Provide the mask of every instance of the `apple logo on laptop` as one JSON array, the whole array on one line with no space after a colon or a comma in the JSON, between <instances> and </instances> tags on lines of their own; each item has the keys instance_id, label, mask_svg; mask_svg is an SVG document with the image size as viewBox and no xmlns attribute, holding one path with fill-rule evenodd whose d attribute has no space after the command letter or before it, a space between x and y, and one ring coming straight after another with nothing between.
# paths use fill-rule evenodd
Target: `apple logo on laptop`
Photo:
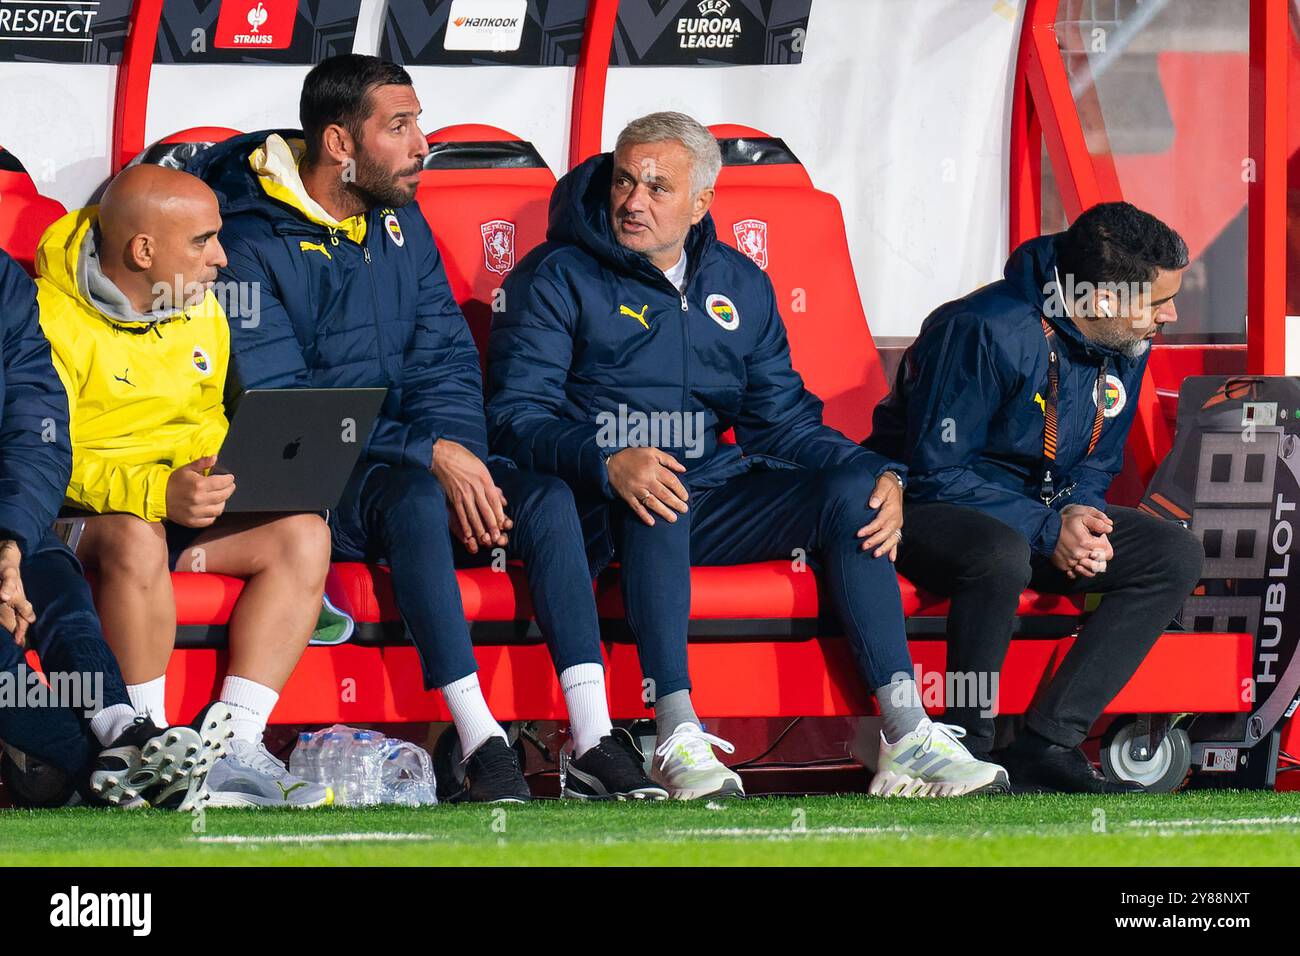
<instances>
[{"instance_id":1,"label":"apple logo on laptop","mask_svg":"<svg viewBox=\"0 0 1300 956\"><path fill-rule=\"evenodd\" d=\"M296 457L300 448L302 440L302 436L298 436L297 438L285 446L282 453L283 460L291 460Z\"/></svg>"}]
</instances>

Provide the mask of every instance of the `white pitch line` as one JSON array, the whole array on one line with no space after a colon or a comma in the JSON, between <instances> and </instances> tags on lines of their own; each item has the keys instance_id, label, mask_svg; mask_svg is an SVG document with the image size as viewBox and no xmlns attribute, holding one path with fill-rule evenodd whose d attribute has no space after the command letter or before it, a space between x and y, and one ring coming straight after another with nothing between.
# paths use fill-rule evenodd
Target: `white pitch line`
<instances>
[{"instance_id":1,"label":"white pitch line","mask_svg":"<svg viewBox=\"0 0 1300 956\"><path fill-rule=\"evenodd\" d=\"M219 844L273 843L294 844L325 842L382 842L423 841L439 839L438 835L430 834L387 832L353 833L246 835L232 835L202 836L195 838L198 843Z\"/></svg>"},{"instance_id":2,"label":"white pitch line","mask_svg":"<svg viewBox=\"0 0 1300 956\"><path fill-rule=\"evenodd\" d=\"M1272 826L1300 824L1300 816L1281 816L1279 817L1235 818L1224 819L1219 818L1184 819L1176 820L1137 820L1127 821L1125 825L1129 827L1157 828L1223 826Z\"/></svg>"},{"instance_id":3,"label":"white pitch line","mask_svg":"<svg viewBox=\"0 0 1300 956\"><path fill-rule=\"evenodd\" d=\"M746 828L742 827L722 828L671 829L665 831L666 835L677 836L765 836L854 835L863 835L906 832L914 832L914 828L893 825L880 827L828 827L801 829L795 829L790 827L772 828Z\"/></svg>"}]
</instances>

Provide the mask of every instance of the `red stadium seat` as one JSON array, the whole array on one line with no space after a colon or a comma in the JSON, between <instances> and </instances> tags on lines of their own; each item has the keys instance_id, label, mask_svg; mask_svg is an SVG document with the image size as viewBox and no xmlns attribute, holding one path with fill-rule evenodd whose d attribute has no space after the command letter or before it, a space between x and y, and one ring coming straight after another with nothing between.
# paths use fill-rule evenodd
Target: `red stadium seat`
<instances>
[{"instance_id":1,"label":"red stadium seat","mask_svg":"<svg viewBox=\"0 0 1300 956\"><path fill-rule=\"evenodd\" d=\"M428 135L429 150L416 199L436 238L454 296L461 305L485 365L494 296L519 260L546 237L548 202L556 179L532 145L505 131L490 126L471 124L445 127Z\"/></svg>"},{"instance_id":2,"label":"red stadium seat","mask_svg":"<svg viewBox=\"0 0 1300 956\"><path fill-rule=\"evenodd\" d=\"M487 567L457 571L466 620L471 622L471 635L475 643L513 643L542 641L540 634L531 622L533 611L522 566L511 564L502 573ZM327 580L327 590L336 606L350 614L357 623L356 639L362 643L385 644L406 643L387 567L348 562L333 565Z\"/></svg>"},{"instance_id":3,"label":"red stadium seat","mask_svg":"<svg viewBox=\"0 0 1300 956\"><path fill-rule=\"evenodd\" d=\"M17 157L0 145L0 249L4 249L31 275L35 276L34 259L39 242L45 230L67 211L57 200L40 195L33 180Z\"/></svg>"},{"instance_id":4,"label":"red stadium seat","mask_svg":"<svg viewBox=\"0 0 1300 956\"><path fill-rule=\"evenodd\" d=\"M720 239L748 254L770 277L788 333L794 364L811 390L824 400L826 422L858 441L869 433L872 409L889 390L859 297L840 205L834 196L815 189L806 171L783 141L748 127L721 124L711 128L722 148L724 165L719 177L712 214Z\"/></svg>"},{"instance_id":5,"label":"red stadium seat","mask_svg":"<svg viewBox=\"0 0 1300 956\"><path fill-rule=\"evenodd\" d=\"M203 142L213 143L222 142L233 137L242 135L241 131L226 127L214 126L189 127L159 139L158 144L192 143Z\"/></svg>"},{"instance_id":6,"label":"red stadium seat","mask_svg":"<svg viewBox=\"0 0 1300 956\"><path fill-rule=\"evenodd\" d=\"M134 158L129 165L135 165L143 163L180 168L196 153L214 144L241 135L240 131L225 127L191 127L166 136L147 148Z\"/></svg>"}]
</instances>

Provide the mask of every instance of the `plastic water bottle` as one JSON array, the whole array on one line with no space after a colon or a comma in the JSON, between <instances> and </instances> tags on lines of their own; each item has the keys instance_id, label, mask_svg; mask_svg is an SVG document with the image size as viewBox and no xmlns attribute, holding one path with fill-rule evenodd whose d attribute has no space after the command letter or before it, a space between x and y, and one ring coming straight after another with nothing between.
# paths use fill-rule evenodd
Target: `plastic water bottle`
<instances>
[{"instance_id":1,"label":"plastic water bottle","mask_svg":"<svg viewBox=\"0 0 1300 956\"><path fill-rule=\"evenodd\" d=\"M313 733L301 732L290 760L290 771L306 780L333 787L336 805L345 806L396 804L412 806L436 804L436 789L432 760L424 749L410 742L389 738L375 730L358 730L349 726L336 724Z\"/></svg>"},{"instance_id":2,"label":"plastic water bottle","mask_svg":"<svg viewBox=\"0 0 1300 956\"><path fill-rule=\"evenodd\" d=\"M334 789L336 802L342 803L342 773L343 761L348 743L341 734L331 730L324 731L321 741L319 755L319 770L320 778L317 782L330 786Z\"/></svg>"},{"instance_id":3,"label":"plastic water bottle","mask_svg":"<svg viewBox=\"0 0 1300 956\"><path fill-rule=\"evenodd\" d=\"M375 731L357 731L353 734L349 751L346 775L347 803L351 805L368 805L380 802L380 773L383 756L384 735Z\"/></svg>"},{"instance_id":4,"label":"plastic water bottle","mask_svg":"<svg viewBox=\"0 0 1300 956\"><path fill-rule=\"evenodd\" d=\"M290 772L296 776L312 782L319 782L320 735L305 731L300 733L295 748L290 757Z\"/></svg>"},{"instance_id":5,"label":"plastic water bottle","mask_svg":"<svg viewBox=\"0 0 1300 956\"><path fill-rule=\"evenodd\" d=\"M353 769L354 736L352 732L338 731L339 742L337 746L338 755L336 760L335 785L336 803L343 806L353 805L355 799L356 785Z\"/></svg>"},{"instance_id":6,"label":"plastic water bottle","mask_svg":"<svg viewBox=\"0 0 1300 956\"><path fill-rule=\"evenodd\" d=\"M385 802L383 778L383 770L390 743L389 738L377 731L370 731L369 742L365 756L365 769L367 802L375 804Z\"/></svg>"},{"instance_id":7,"label":"plastic water bottle","mask_svg":"<svg viewBox=\"0 0 1300 956\"><path fill-rule=\"evenodd\" d=\"M386 740L386 755L381 772L381 801L387 803L414 806L437 804L436 789L432 761L427 752L415 745L405 741Z\"/></svg>"}]
</instances>

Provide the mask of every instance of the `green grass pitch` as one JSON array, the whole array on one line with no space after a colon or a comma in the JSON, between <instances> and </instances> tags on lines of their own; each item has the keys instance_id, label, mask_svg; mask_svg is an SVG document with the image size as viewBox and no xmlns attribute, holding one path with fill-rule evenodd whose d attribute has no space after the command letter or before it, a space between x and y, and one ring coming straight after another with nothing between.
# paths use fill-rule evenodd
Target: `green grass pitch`
<instances>
[{"instance_id":1,"label":"green grass pitch","mask_svg":"<svg viewBox=\"0 0 1300 956\"><path fill-rule=\"evenodd\" d=\"M455 806L287 811L208 810L200 817L155 811L0 811L0 865L142 866L299 865L686 865L717 866L863 865L1205 866L1294 865L1300 860L1300 793L1199 792L1170 796L1028 796L904 801L859 796L771 797L703 803L609 804L539 801L527 806Z\"/></svg>"}]
</instances>

